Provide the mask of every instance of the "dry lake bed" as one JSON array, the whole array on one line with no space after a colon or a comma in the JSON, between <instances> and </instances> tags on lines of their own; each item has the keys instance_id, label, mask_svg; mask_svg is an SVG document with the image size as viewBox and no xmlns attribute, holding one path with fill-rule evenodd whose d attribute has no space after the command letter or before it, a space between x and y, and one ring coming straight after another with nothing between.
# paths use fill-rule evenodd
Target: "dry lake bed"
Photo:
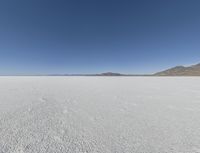
<instances>
[{"instance_id":1,"label":"dry lake bed","mask_svg":"<svg viewBox=\"0 0 200 153\"><path fill-rule=\"evenodd\" d=\"M0 77L0 153L200 153L200 77L44 77Z\"/></svg>"}]
</instances>

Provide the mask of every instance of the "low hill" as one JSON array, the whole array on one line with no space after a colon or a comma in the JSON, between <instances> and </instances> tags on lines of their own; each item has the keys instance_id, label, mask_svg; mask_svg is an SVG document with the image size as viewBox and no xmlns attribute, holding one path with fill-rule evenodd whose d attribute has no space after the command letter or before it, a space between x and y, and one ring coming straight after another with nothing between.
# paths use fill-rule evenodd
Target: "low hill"
<instances>
[{"instance_id":1,"label":"low hill","mask_svg":"<svg viewBox=\"0 0 200 153\"><path fill-rule=\"evenodd\" d=\"M123 76L125 74L115 73L111 72L107 72L105 73L101 73L100 76Z\"/></svg>"}]
</instances>

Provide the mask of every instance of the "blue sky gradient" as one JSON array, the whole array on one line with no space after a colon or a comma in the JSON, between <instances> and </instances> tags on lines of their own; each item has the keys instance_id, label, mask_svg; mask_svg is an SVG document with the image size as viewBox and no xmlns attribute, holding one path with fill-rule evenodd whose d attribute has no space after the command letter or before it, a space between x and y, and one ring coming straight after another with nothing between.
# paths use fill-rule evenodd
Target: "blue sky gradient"
<instances>
[{"instance_id":1,"label":"blue sky gradient","mask_svg":"<svg viewBox=\"0 0 200 153\"><path fill-rule=\"evenodd\" d=\"M200 0L0 0L0 75L31 74L80 73L98 73L110 71L124 73L151 73L173 66L185 64L188 65L200 62Z\"/></svg>"}]
</instances>

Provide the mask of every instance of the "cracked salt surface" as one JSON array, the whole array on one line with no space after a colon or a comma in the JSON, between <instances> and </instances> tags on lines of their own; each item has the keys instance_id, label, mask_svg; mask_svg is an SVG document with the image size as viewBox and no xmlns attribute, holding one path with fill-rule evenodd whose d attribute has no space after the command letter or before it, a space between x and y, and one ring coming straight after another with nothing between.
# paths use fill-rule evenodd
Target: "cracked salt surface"
<instances>
[{"instance_id":1,"label":"cracked salt surface","mask_svg":"<svg viewBox=\"0 0 200 153\"><path fill-rule=\"evenodd\" d=\"M196 77L133 77L0 77L0 153L93 153L165 153L200 153L200 79Z\"/></svg>"}]
</instances>

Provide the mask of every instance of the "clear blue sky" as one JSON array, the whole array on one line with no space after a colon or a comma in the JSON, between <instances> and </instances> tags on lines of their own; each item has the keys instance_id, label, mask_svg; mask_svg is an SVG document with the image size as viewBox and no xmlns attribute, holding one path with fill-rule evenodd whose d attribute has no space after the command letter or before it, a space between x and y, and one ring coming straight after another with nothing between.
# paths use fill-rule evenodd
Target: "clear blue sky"
<instances>
[{"instance_id":1,"label":"clear blue sky","mask_svg":"<svg viewBox=\"0 0 200 153\"><path fill-rule=\"evenodd\" d=\"M172 66L184 64L192 64L200 62L200 0L0 0L0 74L31 74L66 73L99 73L109 71L125 73L152 73Z\"/></svg>"}]
</instances>

